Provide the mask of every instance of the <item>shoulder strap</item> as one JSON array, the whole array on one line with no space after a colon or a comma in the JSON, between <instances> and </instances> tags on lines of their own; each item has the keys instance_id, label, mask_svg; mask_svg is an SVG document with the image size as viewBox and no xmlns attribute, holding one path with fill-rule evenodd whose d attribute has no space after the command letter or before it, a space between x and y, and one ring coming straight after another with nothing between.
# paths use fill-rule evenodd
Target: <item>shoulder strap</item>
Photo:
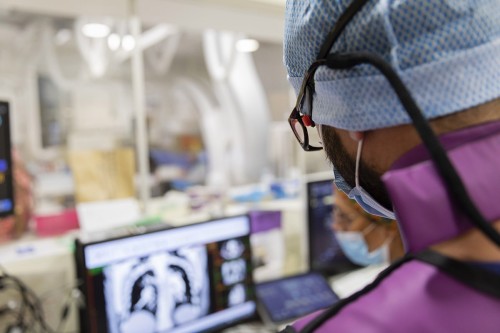
<instances>
[{"instance_id":1,"label":"shoulder strap","mask_svg":"<svg viewBox=\"0 0 500 333\"><path fill-rule=\"evenodd\" d=\"M394 271L407 262L415 259L436 267L442 272L480 292L485 293L496 298L500 298L500 275L491 272L486 270L442 255L432 250L426 250L414 255L409 254L394 263L378 275L374 282L347 298L343 299L330 308L326 310L307 324L299 333L312 333L330 318L334 316L345 306L374 289L387 277ZM293 327L289 326L281 333L297 333Z\"/></svg>"},{"instance_id":2,"label":"shoulder strap","mask_svg":"<svg viewBox=\"0 0 500 333\"><path fill-rule=\"evenodd\" d=\"M429 264L438 268L442 272L454 278L464 284L478 291L497 298L500 298L500 275L479 267L447 257L429 249L421 252L415 255L415 259Z\"/></svg>"},{"instance_id":3,"label":"shoulder strap","mask_svg":"<svg viewBox=\"0 0 500 333\"><path fill-rule=\"evenodd\" d=\"M341 300L331 307L326 310L307 324L299 333L312 333L325 322L329 319L337 314L343 307L359 298L360 297L365 294L376 288L380 283L394 271L400 267L405 263L413 259L413 255L408 254L392 264L378 275L376 279L370 284L365 287L359 291L348 297ZM284 332L288 333L292 333L295 331L285 331Z\"/></svg>"}]
</instances>

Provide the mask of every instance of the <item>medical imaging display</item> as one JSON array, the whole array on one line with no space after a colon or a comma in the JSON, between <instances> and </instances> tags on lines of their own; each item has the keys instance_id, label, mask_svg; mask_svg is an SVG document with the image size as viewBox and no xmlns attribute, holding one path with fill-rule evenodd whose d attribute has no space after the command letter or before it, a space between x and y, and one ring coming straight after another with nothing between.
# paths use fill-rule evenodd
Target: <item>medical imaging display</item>
<instances>
[{"instance_id":1,"label":"medical imaging display","mask_svg":"<svg viewBox=\"0 0 500 333\"><path fill-rule=\"evenodd\" d=\"M220 249L220 256L225 260L221 266L222 280L225 285L233 285L244 280L247 271L246 262L242 256L244 252L245 246L241 241L237 240L230 240L224 243L223 243Z\"/></svg>"},{"instance_id":2,"label":"medical imaging display","mask_svg":"<svg viewBox=\"0 0 500 333\"><path fill-rule=\"evenodd\" d=\"M210 243L209 250L213 256L213 266L214 274L215 292L213 296L215 301L214 305L216 309L220 309L237 305L242 303L254 297L253 289L247 287L251 282L251 270L252 272L249 236L211 244Z\"/></svg>"},{"instance_id":3,"label":"medical imaging display","mask_svg":"<svg viewBox=\"0 0 500 333\"><path fill-rule=\"evenodd\" d=\"M9 104L0 101L0 217L13 214L14 210L13 178L12 164L11 159L11 150L10 129Z\"/></svg>"},{"instance_id":4,"label":"medical imaging display","mask_svg":"<svg viewBox=\"0 0 500 333\"><path fill-rule=\"evenodd\" d=\"M307 219L309 235L309 262L311 270L327 274L336 274L353 269L358 267L346 258L337 242L331 225L333 224L333 184L332 180L321 180L307 183L307 188Z\"/></svg>"},{"instance_id":5,"label":"medical imaging display","mask_svg":"<svg viewBox=\"0 0 500 333\"><path fill-rule=\"evenodd\" d=\"M81 316L82 332L139 333L160 332L196 332L215 331L218 327L255 315L255 295L252 273L248 217L242 220L236 220L231 224L219 225L215 222L192 226L162 230L137 237L131 237L85 246L77 243L77 264L80 276L85 282L82 287L87 305ZM244 226L243 232L232 232L239 227ZM233 233L226 237L217 233L225 234ZM196 228L206 228L197 232ZM84 254L87 258L78 257Z\"/></svg>"},{"instance_id":6,"label":"medical imaging display","mask_svg":"<svg viewBox=\"0 0 500 333\"><path fill-rule=\"evenodd\" d=\"M160 332L206 315L209 311L209 278L207 268L207 253L204 246L182 248L176 251L155 254L148 257L128 260L104 268L104 291L107 302L107 309L108 325L111 332L136 332L141 331Z\"/></svg>"}]
</instances>

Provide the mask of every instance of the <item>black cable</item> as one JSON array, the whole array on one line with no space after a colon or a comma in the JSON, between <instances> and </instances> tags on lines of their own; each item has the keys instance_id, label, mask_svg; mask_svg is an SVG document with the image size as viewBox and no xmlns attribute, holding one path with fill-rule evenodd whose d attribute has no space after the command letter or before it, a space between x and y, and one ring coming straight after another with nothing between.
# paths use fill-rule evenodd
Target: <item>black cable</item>
<instances>
[{"instance_id":1,"label":"black cable","mask_svg":"<svg viewBox=\"0 0 500 333\"><path fill-rule=\"evenodd\" d=\"M338 20L333 30L329 33L318 54L317 60L325 59L330 51L333 44L338 38L347 25L355 15L357 13L358 13L367 2L369 0L354 0L348 7Z\"/></svg>"},{"instance_id":2,"label":"black cable","mask_svg":"<svg viewBox=\"0 0 500 333\"><path fill-rule=\"evenodd\" d=\"M15 323L11 325L11 329L18 328L23 332L35 332L35 328L38 327L40 332L47 333L56 333L46 322L40 300L34 292L22 281L18 277L8 274L6 270L0 265L0 271L2 274L0 277L1 282L0 285L1 286L0 290L6 287L8 282L12 283L13 285L18 291L21 297L22 301L19 306L20 307L18 317Z\"/></svg>"},{"instance_id":3,"label":"black cable","mask_svg":"<svg viewBox=\"0 0 500 333\"><path fill-rule=\"evenodd\" d=\"M73 289L73 287L69 292L68 296L65 301L61 310L59 323L58 324L56 330L56 332L61 332L64 324L70 312L71 301Z\"/></svg>"},{"instance_id":4,"label":"black cable","mask_svg":"<svg viewBox=\"0 0 500 333\"><path fill-rule=\"evenodd\" d=\"M357 53L339 54L332 54L328 56L326 64L329 68L336 69L348 69L361 64L370 64L377 68L386 78L391 85L411 119L421 139L428 150L437 169L444 180L451 195L476 227L480 230L495 244L500 247L500 235L487 221L482 215L472 201L460 177L456 171L437 137L434 133L428 122L424 117L412 96L393 68L379 56L366 52L355 52Z\"/></svg>"},{"instance_id":5,"label":"black cable","mask_svg":"<svg viewBox=\"0 0 500 333\"><path fill-rule=\"evenodd\" d=\"M393 263L388 267L378 274L374 281L366 286L362 289L348 297L342 299L306 324L307 325L300 330L300 333L312 333L318 328L324 324L327 320L334 316L346 306L351 303L355 301L364 295L370 292L376 288L381 282L395 271L406 263L414 259L413 254L408 254Z\"/></svg>"},{"instance_id":6,"label":"black cable","mask_svg":"<svg viewBox=\"0 0 500 333\"><path fill-rule=\"evenodd\" d=\"M79 293L79 287L83 285L83 280L77 280L76 282L58 289L58 293L63 293L67 292L67 296L61 307L59 321L56 327L56 332L61 332L65 325L71 311L72 303L80 298L80 295L76 294L75 296L75 292ZM54 293L53 289L52 291L48 291L39 297L42 306L47 299L49 294ZM78 307L78 304L74 305Z\"/></svg>"},{"instance_id":7,"label":"black cable","mask_svg":"<svg viewBox=\"0 0 500 333\"><path fill-rule=\"evenodd\" d=\"M26 308L25 304L27 303L21 289L16 282L9 276L4 274L3 272L4 276L0 276L0 283L1 287L0 289L6 292L10 290L14 290L21 295L22 301L17 303L11 300L8 300L4 307L4 308L12 310L10 312L15 316L14 323L9 326L8 331L17 327L21 328L25 327L27 306ZM9 305L10 301L14 302ZM17 311L14 310L18 307Z\"/></svg>"}]
</instances>

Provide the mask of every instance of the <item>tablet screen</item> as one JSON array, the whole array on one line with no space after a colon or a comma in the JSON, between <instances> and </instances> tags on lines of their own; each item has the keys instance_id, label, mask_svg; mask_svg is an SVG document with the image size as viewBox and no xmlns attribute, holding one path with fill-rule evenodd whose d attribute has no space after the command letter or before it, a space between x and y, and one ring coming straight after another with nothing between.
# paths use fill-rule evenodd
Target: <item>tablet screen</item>
<instances>
[{"instance_id":1,"label":"tablet screen","mask_svg":"<svg viewBox=\"0 0 500 333\"><path fill-rule=\"evenodd\" d=\"M323 276L317 273L309 273L301 275L294 276L258 284L256 287L257 297L269 318L274 323L281 323L293 320L321 309L331 306L339 300L338 296L332 290Z\"/></svg>"}]
</instances>

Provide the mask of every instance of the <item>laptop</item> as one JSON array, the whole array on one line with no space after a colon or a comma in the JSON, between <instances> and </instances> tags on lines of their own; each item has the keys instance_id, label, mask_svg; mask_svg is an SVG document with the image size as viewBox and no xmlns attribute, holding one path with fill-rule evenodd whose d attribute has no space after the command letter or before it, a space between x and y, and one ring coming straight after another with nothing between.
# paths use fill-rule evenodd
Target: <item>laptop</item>
<instances>
[{"instance_id":1,"label":"laptop","mask_svg":"<svg viewBox=\"0 0 500 333\"><path fill-rule=\"evenodd\" d=\"M280 329L287 324L294 322L297 319L314 312L320 310L330 307L340 300L339 298L331 288L329 284L321 274L314 272L309 272L304 274L296 275L257 284L256 291L258 302L258 311L261 318L267 327L271 327Z\"/></svg>"},{"instance_id":2,"label":"laptop","mask_svg":"<svg viewBox=\"0 0 500 333\"><path fill-rule=\"evenodd\" d=\"M81 332L139 333L156 332L176 333L187 332L214 332L254 317L256 312L255 292L252 277L249 216L243 215L212 220L202 223L167 229L159 229L102 240L96 242L76 240L76 256L77 272L86 306L81 312Z\"/></svg>"}]
</instances>

